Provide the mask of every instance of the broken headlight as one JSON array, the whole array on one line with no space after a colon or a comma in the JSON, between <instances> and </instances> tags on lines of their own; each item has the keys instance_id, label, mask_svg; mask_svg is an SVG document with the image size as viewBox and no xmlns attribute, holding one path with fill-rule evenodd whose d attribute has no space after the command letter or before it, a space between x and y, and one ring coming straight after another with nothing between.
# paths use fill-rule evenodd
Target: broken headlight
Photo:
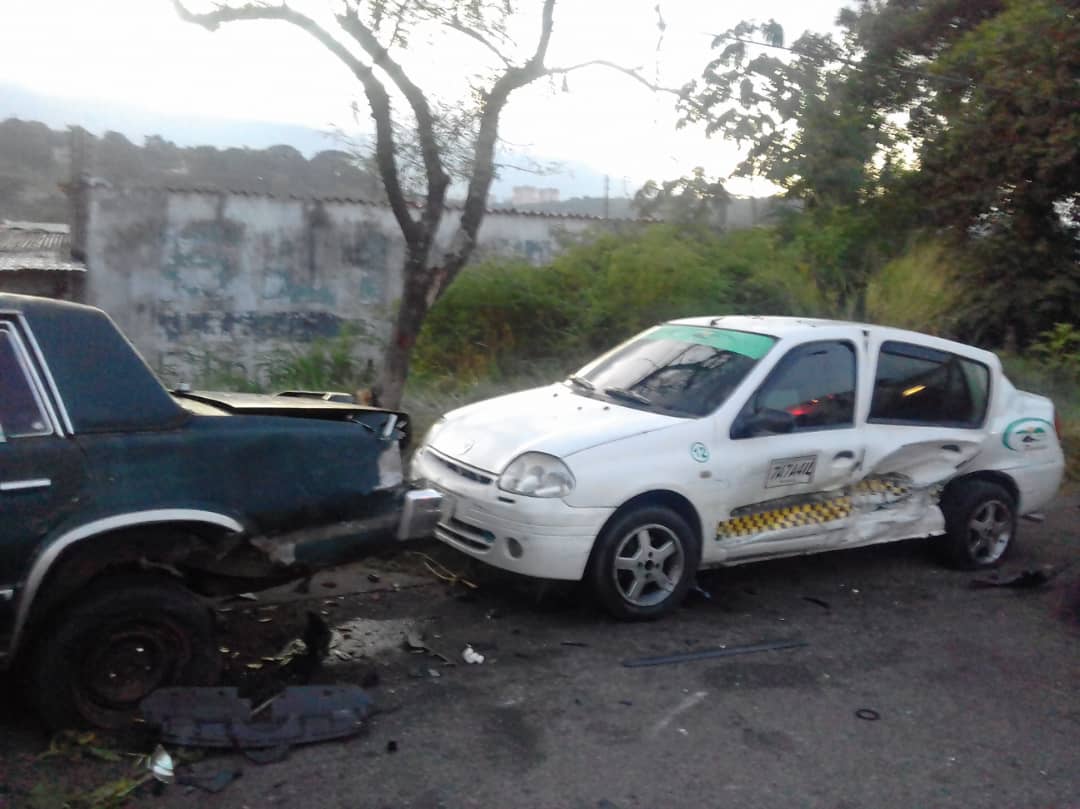
<instances>
[{"instance_id":1,"label":"broken headlight","mask_svg":"<svg viewBox=\"0 0 1080 809\"><path fill-rule=\"evenodd\" d=\"M575 483L574 477L564 462L554 456L538 452L528 452L519 456L508 465L500 477L498 486L505 491L516 494L535 497L564 497L573 490Z\"/></svg>"}]
</instances>

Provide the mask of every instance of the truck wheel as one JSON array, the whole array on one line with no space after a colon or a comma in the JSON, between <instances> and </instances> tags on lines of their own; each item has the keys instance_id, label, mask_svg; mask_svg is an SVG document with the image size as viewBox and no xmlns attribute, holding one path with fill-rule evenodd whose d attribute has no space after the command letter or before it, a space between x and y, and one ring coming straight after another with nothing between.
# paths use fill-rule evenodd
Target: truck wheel
<instances>
[{"instance_id":1,"label":"truck wheel","mask_svg":"<svg viewBox=\"0 0 1080 809\"><path fill-rule=\"evenodd\" d=\"M1006 553L1016 533L1017 521L1015 500L1009 491L999 484L987 480L974 479L960 482L948 488L942 497L941 506L945 518L946 532L942 546L949 562L962 569L977 569L995 565Z\"/></svg>"},{"instance_id":2,"label":"truck wheel","mask_svg":"<svg viewBox=\"0 0 1080 809\"><path fill-rule=\"evenodd\" d=\"M45 724L53 729L88 725L111 729L130 727L142 700L158 688L176 685L213 685L221 670L212 611L180 583L164 576L111 576L93 585L86 594L59 614L44 631L31 662L32 687L38 711Z\"/></svg>"},{"instance_id":3,"label":"truck wheel","mask_svg":"<svg viewBox=\"0 0 1080 809\"><path fill-rule=\"evenodd\" d=\"M632 621L656 618L671 612L682 602L692 582L700 555L699 542L686 521L676 511L660 506L646 506L628 512L607 526L601 534L594 549L590 573L593 589L604 608L615 617Z\"/></svg>"}]
</instances>

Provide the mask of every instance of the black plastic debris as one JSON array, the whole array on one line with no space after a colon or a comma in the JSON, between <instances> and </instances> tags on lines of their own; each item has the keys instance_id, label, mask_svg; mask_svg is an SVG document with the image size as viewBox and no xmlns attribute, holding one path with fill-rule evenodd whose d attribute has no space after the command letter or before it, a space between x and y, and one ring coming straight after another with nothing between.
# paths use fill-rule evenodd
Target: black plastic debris
<instances>
[{"instance_id":1,"label":"black plastic debris","mask_svg":"<svg viewBox=\"0 0 1080 809\"><path fill-rule=\"evenodd\" d=\"M163 741L184 746L238 749L264 748L315 742L344 737L357 733L372 709L372 701L362 689L354 686L295 686L287 689L254 714L249 700L238 698L236 688L177 687L156 691L143 701L141 709L147 724L159 728Z\"/></svg>"},{"instance_id":2,"label":"black plastic debris","mask_svg":"<svg viewBox=\"0 0 1080 809\"><path fill-rule=\"evenodd\" d=\"M284 761L288 756L292 749L289 744L282 744L274 747L251 749L244 751L244 756L249 760L256 764L263 765Z\"/></svg>"},{"instance_id":3,"label":"black plastic debris","mask_svg":"<svg viewBox=\"0 0 1080 809\"><path fill-rule=\"evenodd\" d=\"M867 708L860 708L855 711L855 716L860 719L868 721L877 721L881 719L881 716L879 712L873 709Z\"/></svg>"},{"instance_id":4,"label":"black plastic debris","mask_svg":"<svg viewBox=\"0 0 1080 809\"><path fill-rule=\"evenodd\" d=\"M176 783L183 786L194 787L213 794L219 793L243 774L242 770L235 768L223 768L217 769L204 766L194 765L178 773L176 777Z\"/></svg>"},{"instance_id":5,"label":"black plastic debris","mask_svg":"<svg viewBox=\"0 0 1080 809\"><path fill-rule=\"evenodd\" d=\"M830 610L831 606L829 602L819 598L811 596L802 596L803 600L807 601L823 608L823 609Z\"/></svg>"},{"instance_id":6,"label":"black plastic debris","mask_svg":"<svg viewBox=\"0 0 1080 809\"><path fill-rule=\"evenodd\" d=\"M687 662L753 653L795 648L807 646L807 642L799 640L779 640L739 646L730 646L672 655L624 660L621 665L632 668L676 664Z\"/></svg>"},{"instance_id":7,"label":"black plastic debris","mask_svg":"<svg viewBox=\"0 0 1080 809\"><path fill-rule=\"evenodd\" d=\"M379 575L375 573L369 573L367 577L368 581L372 583L379 583L381 579Z\"/></svg>"},{"instance_id":8,"label":"black plastic debris","mask_svg":"<svg viewBox=\"0 0 1080 809\"><path fill-rule=\"evenodd\" d=\"M387 744L387 752L391 754L398 752L398 742L395 740L390 740Z\"/></svg>"},{"instance_id":9,"label":"black plastic debris","mask_svg":"<svg viewBox=\"0 0 1080 809\"><path fill-rule=\"evenodd\" d=\"M589 646L589 644L584 642L578 641L560 641L560 646L575 647L580 647L584 648Z\"/></svg>"},{"instance_id":10,"label":"black plastic debris","mask_svg":"<svg viewBox=\"0 0 1080 809\"><path fill-rule=\"evenodd\" d=\"M975 589L988 588L1001 588L1030 589L1042 586L1050 581L1051 576L1045 570L1026 570L1014 576L1005 579L995 578L980 578L972 580L970 586Z\"/></svg>"}]
</instances>

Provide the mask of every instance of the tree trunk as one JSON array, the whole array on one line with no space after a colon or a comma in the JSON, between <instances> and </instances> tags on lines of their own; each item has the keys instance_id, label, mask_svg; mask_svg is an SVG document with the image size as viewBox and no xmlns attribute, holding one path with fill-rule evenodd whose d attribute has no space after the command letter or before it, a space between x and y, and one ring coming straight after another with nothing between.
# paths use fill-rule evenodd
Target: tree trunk
<instances>
[{"instance_id":1,"label":"tree trunk","mask_svg":"<svg viewBox=\"0 0 1080 809\"><path fill-rule=\"evenodd\" d=\"M403 292L386 351L377 387L377 396L379 404L384 407L396 408L400 406L409 369L411 352L427 312L430 307L429 296L432 274L439 271L425 268L424 256L416 255L410 250L403 268Z\"/></svg>"}]
</instances>

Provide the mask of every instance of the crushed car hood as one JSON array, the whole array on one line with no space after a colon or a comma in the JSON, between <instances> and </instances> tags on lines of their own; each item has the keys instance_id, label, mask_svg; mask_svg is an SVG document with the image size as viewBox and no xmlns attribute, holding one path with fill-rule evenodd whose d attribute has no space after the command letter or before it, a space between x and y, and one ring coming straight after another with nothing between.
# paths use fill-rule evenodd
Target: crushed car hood
<instances>
[{"instance_id":1,"label":"crushed car hood","mask_svg":"<svg viewBox=\"0 0 1080 809\"><path fill-rule=\"evenodd\" d=\"M261 394L203 391L174 391L173 395L179 398L192 400L215 406L237 414L256 415L305 416L321 418L343 417L351 413L391 413L392 411L355 404L326 401L317 398L281 396Z\"/></svg>"},{"instance_id":2,"label":"crushed car hood","mask_svg":"<svg viewBox=\"0 0 1080 809\"><path fill-rule=\"evenodd\" d=\"M498 474L514 458L526 451L542 451L558 457L566 457L591 447L685 423L685 419L623 406L613 402L578 395L561 383L479 402L447 414L445 424L439 428L430 444L436 451L475 468Z\"/></svg>"}]
</instances>

